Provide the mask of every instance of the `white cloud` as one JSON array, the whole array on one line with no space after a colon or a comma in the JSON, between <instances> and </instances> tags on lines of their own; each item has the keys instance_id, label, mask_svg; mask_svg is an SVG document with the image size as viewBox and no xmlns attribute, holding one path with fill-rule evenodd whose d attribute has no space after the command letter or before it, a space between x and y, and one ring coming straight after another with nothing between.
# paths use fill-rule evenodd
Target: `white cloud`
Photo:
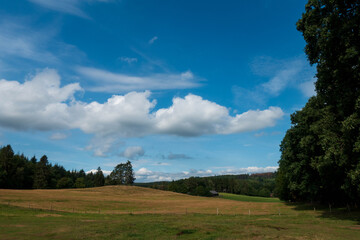
<instances>
[{"instance_id":1,"label":"white cloud","mask_svg":"<svg viewBox=\"0 0 360 240\"><path fill-rule=\"evenodd\" d=\"M133 76L124 74L114 73L99 69L93 68L83 67L79 67L75 70L84 77L90 80L94 81L94 85L87 90L98 92L107 92L112 93L125 92L137 90L153 90L176 89L185 89L197 87L201 86L198 79L194 77L192 73L189 71L179 74L156 74L148 76Z\"/></svg>"},{"instance_id":2,"label":"white cloud","mask_svg":"<svg viewBox=\"0 0 360 240\"><path fill-rule=\"evenodd\" d=\"M268 109L262 111L258 110L250 110L241 114L238 114L233 117L229 115L228 109L213 102L203 99L199 96L190 94L183 98L173 98L173 106L163 109L159 109L155 114L157 132L182 136L197 136L207 134L230 134L256 130L275 125L276 120L282 117L284 114L280 108L276 107L271 107Z\"/></svg>"},{"instance_id":3,"label":"white cloud","mask_svg":"<svg viewBox=\"0 0 360 240\"><path fill-rule=\"evenodd\" d=\"M67 134L59 132L55 132L57 133L53 133L50 137L51 140L62 140L67 138L68 136Z\"/></svg>"},{"instance_id":4,"label":"white cloud","mask_svg":"<svg viewBox=\"0 0 360 240\"><path fill-rule=\"evenodd\" d=\"M269 172L273 172L277 171L278 167L278 166L259 167L257 167L253 166L255 167L239 168L231 168L224 170L218 172L218 175L232 175L243 174L262 173Z\"/></svg>"},{"instance_id":5,"label":"white cloud","mask_svg":"<svg viewBox=\"0 0 360 240\"><path fill-rule=\"evenodd\" d=\"M251 131L273 126L284 114L279 107L270 107L264 110L251 110L234 116L230 115L228 109L213 102L203 99L199 96L189 94L184 98L174 97L172 106L153 111L156 104L156 100L150 100L150 92L131 92L124 95L114 95L103 103L95 102L86 103L75 100L74 93L83 90L77 82L60 87L60 77L55 70L46 69L30 79L22 83L15 81L0 80L0 126L21 130L38 130L45 131L52 130L79 129L88 134L94 134L95 138L86 149L94 151L95 156L105 156L119 139L127 137L143 136L153 134L161 134L183 136L198 136L206 134L231 134Z\"/></svg>"},{"instance_id":6,"label":"white cloud","mask_svg":"<svg viewBox=\"0 0 360 240\"><path fill-rule=\"evenodd\" d=\"M130 146L132 147L127 147L124 152L121 153L121 156L132 160L142 156L144 156L145 152L143 148L140 146Z\"/></svg>"},{"instance_id":7,"label":"white cloud","mask_svg":"<svg viewBox=\"0 0 360 240\"><path fill-rule=\"evenodd\" d=\"M315 87L315 83L316 79L315 78L311 80L306 82L301 83L299 86L300 89L304 95L304 96L309 97L316 95Z\"/></svg>"},{"instance_id":8,"label":"white cloud","mask_svg":"<svg viewBox=\"0 0 360 240\"><path fill-rule=\"evenodd\" d=\"M84 2L90 3L93 2L110 2L107 0L56 0L28 0L33 3L39 5L42 7L52 10L76 16L89 19L90 18L81 8L81 4Z\"/></svg>"},{"instance_id":9,"label":"white cloud","mask_svg":"<svg viewBox=\"0 0 360 240\"><path fill-rule=\"evenodd\" d=\"M152 45L158 38L159 37L155 36L149 40L149 44Z\"/></svg>"},{"instance_id":10,"label":"white cloud","mask_svg":"<svg viewBox=\"0 0 360 240\"><path fill-rule=\"evenodd\" d=\"M110 153L117 152L123 142L120 141L113 136L97 134L90 142L90 144L84 149L89 151L93 151L93 155L97 157L107 157Z\"/></svg>"},{"instance_id":11,"label":"white cloud","mask_svg":"<svg viewBox=\"0 0 360 240\"><path fill-rule=\"evenodd\" d=\"M255 133L254 136L257 137L261 137L267 135L265 132L258 132L260 133Z\"/></svg>"},{"instance_id":12,"label":"white cloud","mask_svg":"<svg viewBox=\"0 0 360 240\"><path fill-rule=\"evenodd\" d=\"M98 170L96 169L92 169L88 171L87 170L86 174L93 173L94 174L98 172ZM105 176L110 175L112 171L105 170L101 170Z\"/></svg>"},{"instance_id":13,"label":"white cloud","mask_svg":"<svg viewBox=\"0 0 360 240\"><path fill-rule=\"evenodd\" d=\"M139 60L137 58L123 57L122 57L119 59L123 62L127 62L125 63L131 64L136 62Z\"/></svg>"},{"instance_id":14,"label":"white cloud","mask_svg":"<svg viewBox=\"0 0 360 240\"><path fill-rule=\"evenodd\" d=\"M49 29L41 30L36 30L31 29L24 24L21 24L17 19L5 18L0 22L0 53L1 57L9 61L9 57L19 57L24 59L37 61L40 62L57 62L57 57L53 54L51 52L47 51L45 46L47 46L50 39L54 35L54 31Z\"/></svg>"},{"instance_id":15,"label":"white cloud","mask_svg":"<svg viewBox=\"0 0 360 240\"><path fill-rule=\"evenodd\" d=\"M85 53L81 52L76 46L68 44L58 40L57 37L59 27L57 23L52 23L36 28L32 28L32 19L28 18L18 18L5 16L7 17L0 18L0 74L3 72L13 72L30 71L27 69L33 69L38 66L59 65L66 61L66 62L71 61L74 65L77 61L81 61L86 57Z\"/></svg>"},{"instance_id":16,"label":"white cloud","mask_svg":"<svg viewBox=\"0 0 360 240\"><path fill-rule=\"evenodd\" d=\"M275 96L279 95L281 91L287 87L290 83L295 81L296 79L296 75L300 73L301 70L303 70L305 64L303 60L299 59L296 59L290 62L289 62L281 69L276 72L275 76L274 76L267 82L263 84L262 85L265 91L270 93L271 95L275 95Z\"/></svg>"},{"instance_id":17,"label":"white cloud","mask_svg":"<svg viewBox=\"0 0 360 240\"><path fill-rule=\"evenodd\" d=\"M74 99L74 92L82 90L78 83L69 84L60 88L60 78L55 70L45 69L30 80L26 81L22 84L16 81L0 80L0 125L11 128L18 129L54 130L61 129L68 129L72 127L73 116L72 107Z\"/></svg>"},{"instance_id":18,"label":"white cloud","mask_svg":"<svg viewBox=\"0 0 360 240\"><path fill-rule=\"evenodd\" d=\"M269 80L256 86L252 89L246 89L234 85L232 89L234 97L234 101L237 105L242 106L251 104L254 105L264 105L269 98L279 96L286 88L295 88L300 89L303 94L307 97L311 96L313 94L310 83L306 81L315 75L315 69L309 65L304 55L291 59L278 60L267 57L259 57L254 60L251 67L254 74L263 77L269 78Z\"/></svg>"},{"instance_id":19,"label":"white cloud","mask_svg":"<svg viewBox=\"0 0 360 240\"><path fill-rule=\"evenodd\" d=\"M181 179L198 176L198 177L202 177L220 175L229 175L248 174L257 173L274 172L279 168L275 166L270 166L268 167L258 167L236 168L230 168L223 170L215 172L209 169L205 170L200 170L192 169L188 171L177 172L173 173L166 172L152 171L146 168L141 168L137 171L135 171L136 181L139 182L146 182L165 181L169 181Z\"/></svg>"}]
</instances>

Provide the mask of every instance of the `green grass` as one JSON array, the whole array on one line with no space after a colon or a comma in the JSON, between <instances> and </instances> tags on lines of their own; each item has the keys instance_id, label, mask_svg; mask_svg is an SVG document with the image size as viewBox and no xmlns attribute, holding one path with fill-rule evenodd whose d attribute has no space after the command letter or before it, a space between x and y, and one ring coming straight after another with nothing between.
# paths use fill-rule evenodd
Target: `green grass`
<instances>
[{"instance_id":1,"label":"green grass","mask_svg":"<svg viewBox=\"0 0 360 240\"><path fill-rule=\"evenodd\" d=\"M221 198L233 200L247 202L268 202L277 203L281 202L278 198L274 198L258 197L243 195L234 194L226 193L220 193L219 195Z\"/></svg>"},{"instance_id":2,"label":"green grass","mask_svg":"<svg viewBox=\"0 0 360 240\"><path fill-rule=\"evenodd\" d=\"M316 212L313 205L290 204L273 199L225 194L220 195L238 200L236 201L229 199L198 197L158 190L126 186L115 186L76 190L14 190L0 189L0 240L21 239L37 240L46 239L152 239L330 239L359 239L360 233L360 212L353 208L350 212L345 209L332 209L331 214L327 207L316 206ZM270 200L277 202L263 202Z\"/></svg>"},{"instance_id":3,"label":"green grass","mask_svg":"<svg viewBox=\"0 0 360 240\"><path fill-rule=\"evenodd\" d=\"M0 240L21 239L37 240L46 239L143 239L276 239L359 239L360 233L358 222L359 213L353 213L353 219L341 219L342 213L334 218L320 216L301 211L296 215L268 215L264 216L226 215L192 214L185 215L161 214L124 215L68 213L22 208L4 205L0 205Z\"/></svg>"}]
</instances>

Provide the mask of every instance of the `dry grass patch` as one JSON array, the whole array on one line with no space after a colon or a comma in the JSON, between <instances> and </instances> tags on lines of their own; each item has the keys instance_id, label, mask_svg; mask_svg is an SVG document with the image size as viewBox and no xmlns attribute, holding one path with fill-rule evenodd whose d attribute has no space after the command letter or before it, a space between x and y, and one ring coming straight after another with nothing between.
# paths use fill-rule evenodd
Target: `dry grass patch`
<instances>
[{"instance_id":1,"label":"dry grass patch","mask_svg":"<svg viewBox=\"0 0 360 240\"><path fill-rule=\"evenodd\" d=\"M277 203L263 203L241 202L218 198L211 198L191 196L172 192L132 186L107 186L103 187L82 189L62 189L40 190L16 190L0 189L0 203L29 208L74 212L117 214L149 214L147 213L166 214L203 213L208 214L229 214L233 215L244 214L249 214L249 208L251 211L251 215L256 215L277 214L280 207L286 212L289 208L283 204Z\"/></svg>"}]
</instances>

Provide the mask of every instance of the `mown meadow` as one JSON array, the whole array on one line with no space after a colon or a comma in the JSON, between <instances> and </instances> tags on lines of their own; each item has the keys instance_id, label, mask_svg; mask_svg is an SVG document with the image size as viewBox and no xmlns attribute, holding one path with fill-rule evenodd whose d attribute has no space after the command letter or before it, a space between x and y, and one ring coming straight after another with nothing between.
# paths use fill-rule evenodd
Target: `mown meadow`
<instances>
[{"instance_id":1,"label":"mown meadow","mask_svg":"<svg viewBox=\"0 0 360 240\"><path fill-rule=\"evenodd\" d=\"M334 209L330 210L324 207L316 206L288 204L272 198L272 202L266 202L266 199L240 196L224 194L217 198L198 197L146 188L126 186L105 187L85 189L37 190L0 190L0 239L359 239L360 233L360 212L352 209Z\"/></svg>"}]
</instances>

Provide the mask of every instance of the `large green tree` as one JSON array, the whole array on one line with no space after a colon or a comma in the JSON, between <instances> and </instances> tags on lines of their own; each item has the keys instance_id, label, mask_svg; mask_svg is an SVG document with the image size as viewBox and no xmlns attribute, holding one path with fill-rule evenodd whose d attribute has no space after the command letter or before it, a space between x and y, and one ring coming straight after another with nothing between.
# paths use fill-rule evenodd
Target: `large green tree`
<instances>
[{"instance_id":1,"label":"large green tree","mask_svg":"<svg viewBox=\"0 0 360 240\"><path fill-rule=\"evenodd\" d=\"M125 163L121 163L116 166L109 176L107 184L114 185L131 185L134 183L135 179L133 170L131 162L129 160Z\"/></svg>"},{"instance_id":2,"label":"large green tree","mask_svg":"<svg viewBox=\"0 0 360 240\"><path fill-rule=\"evenodd\" d=\"M317 70L315 87L317 95L311 98L303 109L291 115L292 126L287 132L281 144L282 155L279 164L279 171L277 179L278 193L282 199L298 201L317 201L342 204L353 203L359 203L360 199L360 50L360 0L309 0L301 19L297 23L297 28L303 35L306 42L305 52L311 65L315 65Z\"/></svg>"}]
</instances>

